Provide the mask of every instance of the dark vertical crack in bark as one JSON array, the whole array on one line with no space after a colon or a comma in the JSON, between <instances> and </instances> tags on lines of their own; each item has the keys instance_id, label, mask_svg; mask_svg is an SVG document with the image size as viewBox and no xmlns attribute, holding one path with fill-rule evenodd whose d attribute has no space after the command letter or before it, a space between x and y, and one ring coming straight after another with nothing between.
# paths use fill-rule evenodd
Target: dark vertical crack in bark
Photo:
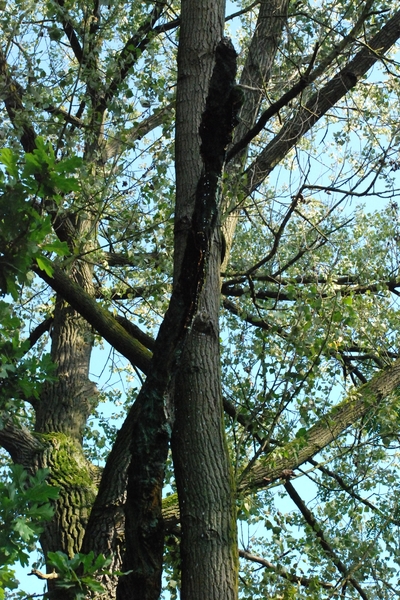
<instances>
[{"instance_id":1,"label":"dark vertical crack in bark","mask_svg":"<svg viewBox=\"0 0 400 600\"><path fill-rule=\"evenodd\" d=\"M169 306L155 343L153 358L149 373L135 404L136 419L133 425L131 450L132 456L128 471L128 482L125 515L126 551L122 569L130 573L120 579L117 592L118 599L156 600L160 596L163 551L162 502L161 494L171 428L171 410L168 404L166 390L179 364L184 343L193 321L204 282L213 231L217 220L217 198L218 180L223 168L226 147L230 139L235 120L232 116L232 89L236 72L236 54L230 42L222 40L217 48L215 69L211 80L209 97L202 121L201 132L204 169L197 187L191 230L188 234L179 277L171 298ZM215 118L218 119L218 139L212 142L216 125Z\"/></svg>"}]
</instances>

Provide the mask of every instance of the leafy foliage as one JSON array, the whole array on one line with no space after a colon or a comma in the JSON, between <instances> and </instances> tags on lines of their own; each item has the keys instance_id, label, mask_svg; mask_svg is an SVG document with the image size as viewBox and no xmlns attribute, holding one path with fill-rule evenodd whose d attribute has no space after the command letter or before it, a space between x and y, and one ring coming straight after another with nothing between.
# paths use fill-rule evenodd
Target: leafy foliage
<instances>
[{"instance_id":1,"label":"leafy foliage","mask_svg":"<svg viewBox=\"0 0 400 600\"><path fill-rule=\"evenodd\" d=\"M239 487L258 467L272 470L278 459L287 458L293 441L305 448L313 425L334 421L331 411L362 393L364 383L389 372L399 357L400 230L399 189L399 75L398 46L394 46L339 99L324 114L317 112L328 83L364 50L400 8L399 2L301 1L279 4L275 27L273 36L263 36L263 47L255 46L259 10L278 4L242 1L229 4L229 11L240 14L226 21L239 53L241 73L262 71L256 60L267 50L274 62L241 87L247 109L257 91L258 115L270 109L303 77L309 78L300 93L278 108L243 153L227 164L222 178L220 224L224 233L235 232L222 275L221 362L226 438L239 493L237 503L241 557L240 598L325 599L336 593L348 598L360 597L352 578L371 596L386 600L400 593L396 574L400 567L399 520L399 396L397 388L352 421L334 440L292 474L266 476L260 489ZM50 429L46 416L56 419L60 407L68 407L66 421L82 418L84 435L79 468L104 465L145 377L134 364L129 364L60 299L47 285L59 266L102 310L140 328L151 351L173 287L173 255L180 229L175 222L174 121L180 3L93 2L15 0L0 13L1 77L0 226L0 380L1 436L7 422L39 430L33 419L40 413L46 435ZM30 478L17 464L0 487L2 586L14 586L10 568L17 560L26 565L29 550L51 515L49 500L55 499L42 471ZM49 551L46 557L60 575L57 587L79 598L104 592L98 576L112 577L114 565L100 553ZM172 597L178 597L180 582L179 531L172 529L166 542L165 583ZM62 362L68 353L60 332L62 320L77 331L74 368ZM55 313L59 321L31 348L29 333ZM316 520L307 520L301 502L295 503L284 482L296 476L292 484ZM26 153L20 142L28 129L34 135L34 149ZM167 463L167 493L176 489L172 463ZM95 360L79 353L95 336ZM237 131L249 130L253 116L243 112ZM81 490L71 478L69 490L79 506ZM85 505L77 539L81 544L88 511ZM319 115L311 130L304 129L309 114ZM100 396L94 394L88 372L101 390ZM275 155L283 138L288 148ZM47 275L45 284L34 273ZM317 533L324 532L325 548ZM160 16L149 26L156 10Z\"/></svg>"},{"instance_id":2,"label":"leafy foliage","mask_svg":"<svg viewBox=\"0 0 400 600\"><path fill-rule=\"evenodd\" d=\"M105 592L104 588L98 580L99 575L108 573L106 569L112 562L112 558L106 558L102 555L94 556L93 552L86 555L81 553L76 554L73 558L69 558L62 551L48 553L49 563L56 569L59 577L56 582L56 586L61 589L66 590L68 597L74 598L74 600L83 600L87 597L88 593Z\"/></svg>"},{"instance_id":3,"label":"leafy foliage","mask_svg":"<svg viewBox=\"0 0 400 600\"><path fill-rule=\"evenodd\" d=\"M44 524L52 518L54 512L50 502L58 497L58 487L49 485L46 481L48 470L40 470L32 477L19 465L14 465L10 467L8 479L3 479L0 483L0 573L0 598L5 599L5 588L14 589L19 585L14 578L14 572L9 568L18 562L26 566L29 560L29 554L35 547L39 535L43 530Z\"/></svg>"}]
</instances>

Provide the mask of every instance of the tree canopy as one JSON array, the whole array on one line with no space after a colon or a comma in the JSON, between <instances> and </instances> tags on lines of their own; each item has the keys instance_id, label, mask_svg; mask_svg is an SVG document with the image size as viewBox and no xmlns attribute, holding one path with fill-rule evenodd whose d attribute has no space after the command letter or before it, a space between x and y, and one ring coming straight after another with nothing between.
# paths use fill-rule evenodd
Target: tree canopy
<instances>
[{"instance_id":1,"label":"tree canopy","mask_svg":"<svg viewBox=\"0 0 400 600\"><path fill-rule=\"evenodd\" d=\"M48 598L174 599L191 600L377 598L388 600L400 594L399 473L400 361L398 346L400 277L399 130L400 60L400 3L379 1L237 0L131 1L14 0L0 3L0 443L3 449L0 512L0 599L17 587L11 570L16 561L27 564L27 553L39 539L43 558L31 574L48 582ZM6 596L26 597L21 589Z\"/></svg>"}]
</instances>

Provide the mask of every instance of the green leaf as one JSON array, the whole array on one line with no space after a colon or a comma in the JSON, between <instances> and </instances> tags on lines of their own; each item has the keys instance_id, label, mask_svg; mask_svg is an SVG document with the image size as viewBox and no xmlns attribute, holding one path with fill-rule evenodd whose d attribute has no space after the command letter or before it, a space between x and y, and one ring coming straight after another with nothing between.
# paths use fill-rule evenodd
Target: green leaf
<instances>
[{"instance_id":1,"label":"green leaf","mask_svg":"<svg viewBox=\"0 0 400 600\"><path fill-rule=\"evenodd\" d=\"M341 311L337 310L333 312L332 317L332 321L335 323L341 322L343 318L343 315Z\"/></svg>"},{"instance_id":2,"label":"green leaf","mask_svg":"<svg viewBox=\"0 0 400 600\"><path fill-rule=\"evenodd\" d=\"M304 438L307 436L307 429L303 427L297 431L295 436L297 439Z\"/></svg>"},{"instance_id":3,"label":"green leaf","mask_svg":"<svg viewBox=\"0 0 400 600\"><path fill-rule=\"evenodd\" d=\"M18 155L8 148L4 148L0 150L0 161L6 168L8 174L12 177L16 179L18 178L18 165L17 167L18 159Z\"/></svg>"},{"instance_id":4,"label":"green leaf","mask_svg":"<svg viewBox=\"0 0 400 600\"><path fill-rule=\"evenodd\" d=\"M41 247L42 250L48 252L53 252L57 254L59 256L65 256L69 254L70 252L68 246L68 244L59 240L54 240L53 242L42 244Z\"/></svg>"},{"instance_id":5,"label":"green leaf","mask_svg":"<svg viewBox=\"0 0 400 600\"><path fill-rule=\"evenodd\" d=\"M58 569L62 573L69 571L69 560L67 555L60 551L56 552L48 552L47 557L51 565Z\"/></svg>"},{"instance_id":6,"label":"green leaf","mask_svg":"<svg viewBox=\"0 0 400 600\"><path fill-rule=\"evenodd\" d=\"M44 271L50 278L53 274L53 268L52 263L47 257L41 256L37 257L36 256L36 261L40 269Z\"/></svg>"}]
</instances>

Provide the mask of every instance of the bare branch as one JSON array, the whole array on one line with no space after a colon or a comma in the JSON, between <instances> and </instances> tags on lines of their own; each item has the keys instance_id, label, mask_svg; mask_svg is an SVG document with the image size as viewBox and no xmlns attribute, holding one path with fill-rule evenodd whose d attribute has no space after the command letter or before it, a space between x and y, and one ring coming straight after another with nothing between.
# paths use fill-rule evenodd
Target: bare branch
<instances>
[{"instance_id":1,"label":"bare branch","mask_svg":"<svg viewBox=\"0 0 400 600\"><path fill-rule=\"evenodd\" d=\"M239 556L249 561L254 562L263 566L268 569L273 571L281 577L286 580L296 584L299 584L305 587L309 587L311 585L316 583L316 581L312 579L302 576L293 574L288 572L283 568L279 566L274 565L267 560L261 557L251 554L251 553L241 549L239 549ZM332 589L335 587L334 584L329 583L318 580L318 585L326 589Z\"/></svg>"},{"instance_id":2,"label":"bare branch","mask_svg":"<svg viewBox=\"0 0 400 600\"><path fill-rule=\"evenodd\" d=\"M302 197L301 194L297 194L294 198L280 224L278 231L274 235L274 239L272 247L267 256L262 259L245 272L247 276L251 274L257 270L262 266L271 260L275 255L278 249L278 247L286 226L295 210Z\"/></svg>"},{"instance_id":3,"label":"bare branch","mask_svg":"<svg viewBox=\"0 0 400 600\"><path fill-rule=\"evenodd\" d=\"M369 597L357 581L351 574L352 571L348 569L334 551L332 547L328 542L322 528L320 523L318 523L311 511L307 507L292 484L287 480L284 485L285 488L289 495L300 511L306 522L313 530L320 543L320 544L326 555L330 558L345 580L350 582L352 586L356 589L363 600L369 600Z\"/></svg>"}]
</instances>

